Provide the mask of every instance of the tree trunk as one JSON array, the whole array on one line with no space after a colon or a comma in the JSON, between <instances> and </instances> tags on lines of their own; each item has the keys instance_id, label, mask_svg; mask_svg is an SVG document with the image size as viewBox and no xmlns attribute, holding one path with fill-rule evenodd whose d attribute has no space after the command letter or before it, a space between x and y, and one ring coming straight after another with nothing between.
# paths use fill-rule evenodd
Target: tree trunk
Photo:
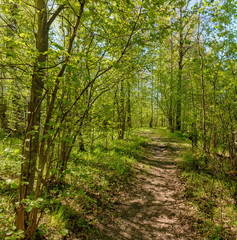
<instances>
[{"instance_id":1,"label":"tree trunk","mask_svg":"<svg viewBox=\"0 0 237 240\"><path fill-rule=\"evenodd\" d=\"M174 132L174 122L173 115L174 117L173 110L173 34L171 35L170 46L171 55L170 58L171 58L170 61L170 94L169 111L168 117L169 123L169 128L171 132ZM171 25L172 23L172 17L171 19Z\"/></svg>"},{"instance_id":2,"label":"tree trunk","mask_svg":"<svg viewBox=\"0 0 237 240\"><path fill-rule=\"evenodd\" d=\"M179 55L178 70L178 74L177 93L177 100L176 117L176 130L181 130L181 123L182 105L182 75L183 65L184 49L183 36L183 32L182 7L180 7L180 20L179 27L180 25L179 40Z\"/></svg>"},{"instance_id":3,"label":"tree trunk","mask_svg":"<svg viewBox=\"0 0 237 240\"><path fill-rule=\"evenodd\" d=\"M206 149L206 117L205 100L205 87L204 82L203 65L203 56L201 51L200 40L200 15L199 13L198 30L198 52L201 63L200 64L201 81L202 95L202 118L203 136L203 150L205 153Z\"/></svg>"},{"instance_id":4,"label":"tree trunk","mask_svg":"<svg viewBox=\"0 0 237 240\"><path fill-rule=\"evenodd\" d=\"M131 110L131 86L129 82L128 81L127 88L128 86L128 90L127 93L128 91L127 100L127 124L128 128L131 128L132 127L132 123Z\"/></svg>"},{"instance_id":5,"label":"tree trunk","mask_svg":"<svg viewBox=\"0 0 237 240\"><path fill-rule=\"evenodd\" d=\"M151 116L149 126L151 129L153 126L153 117L154 113L153 98L154 85L153 78L153 62L152 65L152 77L151 82L152 80L151 85Z\"/></svg>"},{"instance_id":6,"label":"tree trunk","mask_svg":"<svg viewBox=\"0 0 237 240\"><path fill-rule=\"evenodd\" d=\"M36 48L39 53L39 55L36 60L33 72L31 89L30 90L30 97L28 105L28 124L24 141L23 154L24 158L24 162L21 166L21 170L19 190L19 200L20 204L16 214L16 222L17 230L21 230L25 231L26 239L31 239L31 234L35 227L35 220L33 223L29 218L29 214L26 214L25 208L21 203L22 200L26 198L27 195L31 195L33 194L36 166L37 159L39 147L40 117L41 107L41 101L44 83L43 81L44 75L44 69L46 62L46 54L44 54L48 49L48 34L47 15L46 4L44 0L36 0L36 7L38 10L37 16L38 20L37 24L38 26L36 44ZM26 223L30 221L30 225ZM29 184L24 184L25 181Z\"/></svg>"},{"instance_id":7,"label":"tree trunk","mask_svg":"<svg viewBox=\"0 0 237 240\"><path fill-rule=\"evenodd\" d=\"M79 137L78 141L79 139L79 150L82 151L86 151L83 137L82 132L82 130L80 130L78 135Z\"/></svg>"},{"instance_id":8,"label":"tree trunk","mask_svg":"<svg viewBox=\"0 0 237 240\"><path fill-rule=\"evenodd\" d=\"M121 80L120 83L120 97L118 107L118 118L119 124L118 139L124 139L125 127L126 120L126 116L124 102L124 80Z\"/></svg>"},{"instance_id":9,"label":"tree trunk","mask_svg":"<svg viewBox=\"0 0 237 240\"><path fill-rule=\"evenodd\" d=\"M41 119L41 106L43 99L42 95L44 87L44 83L45 71L48 47L48 34L50 26L56 17L63 8L63 5L60 5L56 12L52 16L48 22L47 19L47 2L44 0L36 0L37 18L36 48L38 52L38 56L35 61L30 92L30 97L28 105L28 123L23 144L23 152L24 162L21 166L21 171L19 187L19 205L16 209L16 230L24 230L25 239L33 239L34 233L37 227L38 222L37 220L38 208L33 208L31 212L27 213L22 201L24 199L35 194L35 200L38 196L34 190L36 167L39 151L40 117ZM39 173L42 170L39 166ZM45 154L44 157L46 159Z\"/></svg>"},{"instance_id":10,"label":"tree trunk","mask_svg":"<svg viewBox=\"0 0 237 240\"><path fill-rule=\"evenodd\" d=\"M5 102L3 97L1 97L0 102L0 115L1 127L4 132L8 132L9 131L8 128L8 119L6 113L7 109L7 105L6 102Z\"/></svg>"}]
</instances>

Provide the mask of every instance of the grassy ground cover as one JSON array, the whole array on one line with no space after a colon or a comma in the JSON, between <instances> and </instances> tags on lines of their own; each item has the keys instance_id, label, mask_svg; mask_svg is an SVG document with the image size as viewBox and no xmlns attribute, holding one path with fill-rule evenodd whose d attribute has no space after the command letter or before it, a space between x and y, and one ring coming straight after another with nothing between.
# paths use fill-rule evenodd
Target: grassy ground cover
<instances>
[{"instance_id":1,"label":"grassy ground cover","mask_svg":"<svg viewBox=\"0 0 237 240\"><path fill-rule=\"evenodd\" d=\"M138 134L156 137L160 136L167 146L176 144L183 145L182 152L177 152L177 164L180 170L180 174L185 186L185 191L184 195L193 214L196 227L203 237L202 239L217 240L225 239L231 240L235 238L237 223L237 212L235 199L236 185L235 179L231 174L231 169L227 158L216 158L214 154L205 155L198 149L192 151L189 141L181 132L171 133L165 128L155 129L139 128L128 133L125 140L116 140L109 137L97 139L92 146L87 146L85 151L79 151L76 146L72 153L65 180L61 185L49 184L47 192L43 197L44 205L44 210L35 239L86 239L95 232L95 226L102 221L105 213L113 204L122 187L130 182L133 176L133 166L142 157L143 148L148 141L146 137L142 137ZM17 187L21 161L20 140L9 138L1 142L0 150L0 239L16 239L18 235L14 233L14 205L17 201Z\"/></svg>"},{"instance_id":2,"label":"grassy ground cover","mask_svg":"<svg viewBox=\"0 0 237 240\"><path fill-rule=\"evenodd\" d=\"M230 162L228 158L215 153L222 149L216 149L208 154L203 154L200 148L192 149L190 140L183 133L179 132L170 133L168 129L164 128L160 128L158 129L138 129L141 133L156 137L160 136L164 142L172 147L176 144L180 144L182 151L173 153L177 155L177 165L179 169L181 178L184 184L185 188L184 196L190 209L191 209L197 231L202 235L201 239L216 240L232 240L236 239L237 227L237 218L236 189L237 179L233 176Z\"/></svg>"},{"instance_id":3,"label":"grassy ground cover","mask_svg":"<svg viewBox=\"0 0 237 240\"><path fill-rule=\"evenodd\" d=\"M168 130L160 128L157 133L162 136L169 139L170 142L177 142L183 145L184 147L180 157L178 159L177 163L181 173L181 177L185 185L185 196L192 211L195 219L195 223L197 230L202 234L202 239L215 240L232 240L236 239L237 227L237 219L236 190L237 179L232 175L231 166L229 158L218 155L213 152L206 154L203 153L200 148L192 149L188 139L185 135L179 132L171 133Z\"/></svg>"},{"instance_id":4,"label":"grassy ground cover","mask_svg":"<svg viewBox=\"0 0 237 240\"><path fill-rule=\"evenodd\" d=\"M126 135L126 140L113 140L110 138L101 138L94 142L93 147L88 147L86 151L78 151L76 146L72 153L65 180L61 185L48 184L47 194L43 196L39 203L44 209L35 239L87 239L90 234L93 234L94 227L99 221L103 221L104 210L109 209L114 200L114 196L119 192L121 187L127 184L133 175L133 166L142 153L142 147L146 145L147 139L131 132ZM17 189L20 170L21 159L20 154L20 142L16 139L6 139L0 149L0 239L16 239L18 235L14 233L14 205L17 201ZM28 202L28 208L32 204Z\"/></svg>"}]
</instances>

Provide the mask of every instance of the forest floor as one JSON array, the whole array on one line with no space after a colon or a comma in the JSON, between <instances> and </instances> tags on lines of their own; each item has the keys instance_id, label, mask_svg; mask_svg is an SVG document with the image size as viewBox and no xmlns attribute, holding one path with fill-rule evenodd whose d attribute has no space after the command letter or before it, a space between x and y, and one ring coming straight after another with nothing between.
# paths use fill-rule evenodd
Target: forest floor
<instances>
[{"instance_id":1,"label":"forest floor","mask_svg":"<svg viewBox=\"0 0 237 240\"><path fill-rule=\"evenodd\" d=\"M168 138L151 136L149 132L145 135L151 139L145 150L144 156L136 167L136 176L133 182L127 186L126 190L120 193L119 199L113 206L113 211L106 214L104 223L100 223L98 227L101 236L93 237L93 240L97 239L110 240L169 240L167 239L180 240L197 239L198 235L194 229L194 222L183 195L184 191L184 187L179 177L179 172L176 165L176 160L187 147L185 143L179 142Z\"/></svg>"}]
</instances>

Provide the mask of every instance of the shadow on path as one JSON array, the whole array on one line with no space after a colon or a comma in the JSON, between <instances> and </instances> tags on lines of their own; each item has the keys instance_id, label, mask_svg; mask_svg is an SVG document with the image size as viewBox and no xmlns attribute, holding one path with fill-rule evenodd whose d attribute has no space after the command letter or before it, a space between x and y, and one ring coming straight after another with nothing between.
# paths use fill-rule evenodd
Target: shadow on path
<instances>
[{"instance_id":1,"label":"shadow on path","mask_svg":"<svg viewBox=\"0 0 237 240\"><path fill-rule=\"evenodd\" d=\"M126 191L114 208L115 213L107 224L101 224L100 227L101 236L93 239L110 240L166 240L170 239L177 240L182 240L195 239L195 234L186 216L187 210L184 202L181 198L182 186L177 177L175 158L175 153L179 148L177 143L161 143L162 139L156 138L152 138L152 142L147 145L146 152L146 157L140 162L136 168L137 174L135 182L127 192Z\"/></svg>"}]
</instances>

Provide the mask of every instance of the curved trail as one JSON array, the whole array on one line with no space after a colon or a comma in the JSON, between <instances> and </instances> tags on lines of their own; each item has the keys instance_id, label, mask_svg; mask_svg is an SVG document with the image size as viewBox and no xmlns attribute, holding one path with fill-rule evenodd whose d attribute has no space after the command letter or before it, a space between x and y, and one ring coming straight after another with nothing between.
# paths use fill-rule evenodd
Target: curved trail
<instances>
[{"instance_id":1,"label":"curved trail","mask_svg":"<svg viewBox=\"0 0 237 240\"><path fill-rule=\"evenodd\" d=\"M181 240L196 239L195 233L191 226L192 225L188 219L188 211L184 201L181 197L183 189L179 179L177 177L177 173L175 160L177 151L181 148L177 143L161 143L166 139L152 138L152 142L150 142L146 148L146 156L137 167L137 175L134 183L121 197L119 201L114 207L115 211L115 216L106 225L100 227L101 236L96 239L107 240L166 240L170 239L175 240Z\"/></svg>"}]
</instances>

